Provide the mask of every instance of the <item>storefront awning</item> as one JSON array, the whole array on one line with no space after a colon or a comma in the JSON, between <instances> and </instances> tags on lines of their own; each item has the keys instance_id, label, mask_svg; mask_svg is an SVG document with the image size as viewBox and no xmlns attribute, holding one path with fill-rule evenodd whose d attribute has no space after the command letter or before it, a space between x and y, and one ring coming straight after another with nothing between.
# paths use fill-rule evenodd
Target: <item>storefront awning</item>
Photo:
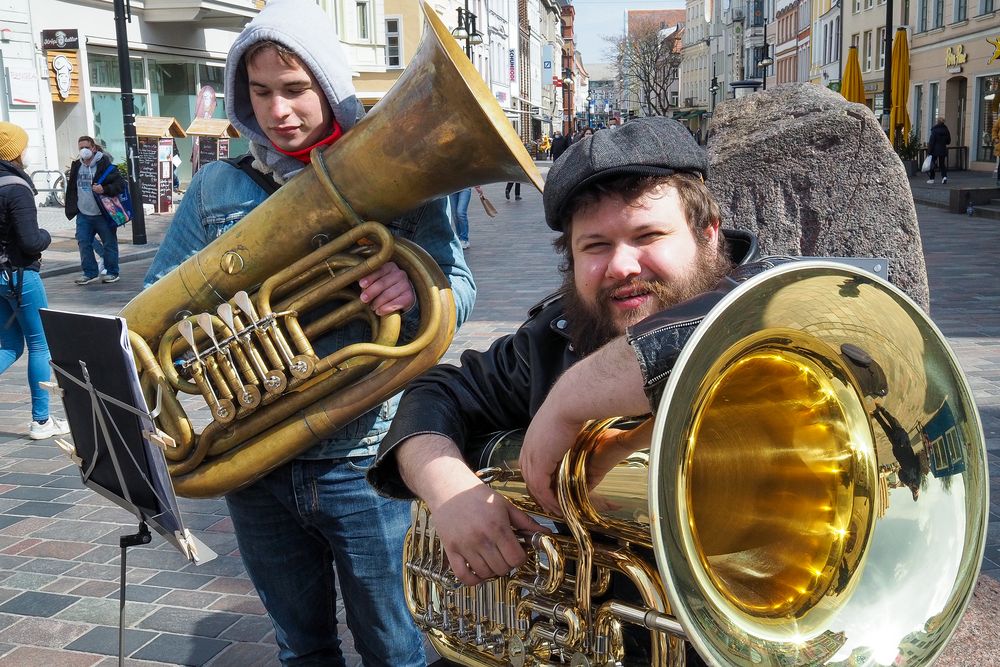
<instances>
[{"instance_id":1,"label":"storefront awning","mask_svg":"<svg viewBox=\"0 0 1000 667\"><path fill-rule=\"evenodd\" d=\"M680 120L690 117L692 112L684 111L678 111L673 113L673 119Z\"/></svg>"}]
</instances>

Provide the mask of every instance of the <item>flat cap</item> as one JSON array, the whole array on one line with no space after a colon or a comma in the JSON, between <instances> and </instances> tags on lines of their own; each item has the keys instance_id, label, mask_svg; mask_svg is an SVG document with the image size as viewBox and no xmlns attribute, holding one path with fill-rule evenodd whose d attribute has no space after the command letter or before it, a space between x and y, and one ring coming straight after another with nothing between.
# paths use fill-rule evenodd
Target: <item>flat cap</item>
<instances>
[{"instance_id":1,"label":"flat cap","mask_svg":"<svg viewBox=\"0 0 1000 667\"><path fill-rule=\"evenodd\" d=\"M543 194L544 211L548 227L561 232L566 206L574 196L588 186L598 181L629 174L656 176L684 172L697 174L706 179L708 175L708 159L706 151L698 144L687 128L677 121L659 116L634 119L621 126L599 131L572 144L560 157L549 171Z\"/></svg>"}]
</instances>

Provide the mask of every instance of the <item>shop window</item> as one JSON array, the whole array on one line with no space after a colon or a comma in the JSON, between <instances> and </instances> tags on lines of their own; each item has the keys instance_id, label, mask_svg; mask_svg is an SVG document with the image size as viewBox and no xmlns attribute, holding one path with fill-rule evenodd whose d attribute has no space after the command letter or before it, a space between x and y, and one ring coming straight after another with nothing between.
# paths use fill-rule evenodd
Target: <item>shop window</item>
<instances>
[{"instance_id":1,"label":"shop window","mask_svg":"<svg viewBox=\"0 0 1000 667\"><path fill-rule=\"evenodd\" d=\"M88 56L90 75L90 86L100 88L121 88L117 56L91 53ZM133 88L145 88L145 78L141 58L131 58L130 62Z\"/></svg>"},{"instance_id":2,"label":"shop window","mask_svg":"<svg viewBox=\"0 0 1000 667\"><path fill-rule=\"evenodd\" d=\"M978 112L979 119L980 139L977 143L977 161L994 161L1000 152L1000 146L994 145L991 134L992 128L994 123L1000 115L1000 75L994 75L981 78L978 83L980 91L977 97L979 108Z\"/></svg>"},{"instance_id":3,"label":"shop window","mask_svg":"<svg viewBox=\"0 0 1000 667\"><path fill-rule=\"evenodd\" d=\"M124 162L126 153L123 129L124 125L120 92L92 92L91 97L94 116L94 136L116 163ZM143 94L133 96L133 100L136 116L150 115L149 111L148 96Z\"/></svg>"},{"instance_id":4,"label":"shop window","mask_svg":"<svg viewBox=\"0 0 1000 667\"><path fill-rule=\"evenodd\" d=\"M939 85L937 82L929 83L928 108L928 122L927 127L929 128L934 125L938 116L938 103L939 99L938 95Z\"/></svg>"},{"instance_id":5,"label":"shop window","mask_svg":"<svg viewBox=\"0 0 1000 667\"><path fill-rule=\"evenodd\" d=\"M386 40L386 65L390 68L402 68L401 40L401 19L397 18L388 18L385 20Z\"/></svg>"},{"instance_id":6,"label":"shop window","mask_svg":"<svg viewBox=\"0 0 1000 667\"><path fill-rule=\"evenodd\" d=\"M912 131L918 139L922 138L922 125L924 109L923 108L923 85L914 86L912 121Z\"/></svg>"}]
</instances>

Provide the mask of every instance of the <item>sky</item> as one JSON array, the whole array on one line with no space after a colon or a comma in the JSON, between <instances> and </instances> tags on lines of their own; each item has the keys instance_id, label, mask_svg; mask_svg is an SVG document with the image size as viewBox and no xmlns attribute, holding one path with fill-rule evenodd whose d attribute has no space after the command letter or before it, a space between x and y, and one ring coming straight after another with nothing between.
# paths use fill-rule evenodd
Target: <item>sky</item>
<instances>
[{"instance_id":1,"label":"sky","mask_svg":"<svg viewBox=\"0 0 1000 667\"><path fill-rule=\"evenodd\" d=\"M624 13L626 9L685 9L685 0L572 0L575 10L575 32L577 49L582 51L584 64L606 62L605 52L611 47L602 37L622 34L624 23Z\"/></svg>"}]
</instances>

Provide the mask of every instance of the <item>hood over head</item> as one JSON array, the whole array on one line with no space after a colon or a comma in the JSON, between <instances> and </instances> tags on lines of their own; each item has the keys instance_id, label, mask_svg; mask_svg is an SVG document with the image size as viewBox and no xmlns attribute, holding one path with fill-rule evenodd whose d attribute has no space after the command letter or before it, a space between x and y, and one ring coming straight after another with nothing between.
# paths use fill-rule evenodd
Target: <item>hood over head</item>
<instances>
[{"instance_id":1,"label":"hood over head","mask_svg":"<svg viewBox=\"0 0 1000 667\"><path fill-rule=\"evenodd\" d=\"M254 144L272 151L273 146L256 120L250 99L248 72L243 57L250 47L261 41L273 41L281 44L295 53L312 73L326 96L336 121L345 132L352 128L364 114L364 110L356 95L352 80L352 72L333 25L314 0L270 0L260 12L244 29L232 46L227 57L225 95L227 115L234 126Z\"/></svg>"}]
</instances>

